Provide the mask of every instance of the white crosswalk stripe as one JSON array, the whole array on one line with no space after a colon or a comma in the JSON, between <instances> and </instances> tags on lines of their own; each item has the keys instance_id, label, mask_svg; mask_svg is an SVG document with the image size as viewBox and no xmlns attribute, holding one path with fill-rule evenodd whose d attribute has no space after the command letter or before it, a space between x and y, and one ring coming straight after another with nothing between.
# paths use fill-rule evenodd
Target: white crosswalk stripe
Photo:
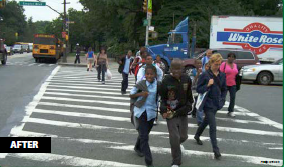
<instances>
[{"instance_id":1,"label":"white crosswalk stripe","mask_svg":"<svg viewBox=\"0 0 284 167\"><path fill-rule=\"evenodd\" d=\"M10 133L11 137L21 136L26 137L43 137L50 136L55 144L52 149L52 153L36 154L0 154L0 159L7 157L23 159L44 162L54 162L61 165L72 166L144 166L144 161L135 155L133 150L135 141L137 136L137 132L130 123L129 112L129 99L128 94L122 96L120 91L122 77L116 70L112 70L113 76L112 80L106 80L105 86L96 80L96 72L88 72L83 68L57 66L52 73L46 80L38 93L30 104L26 108L26 115L19 126L14 127ZM283 138L282 125L267 118L263 117L240 106L236 106L235 110L236 118L230 118L226 116L227 112L228 102L225 107L216 114L218 140L221 151L223 160L232 164L239 163L249 166L253 166L264 165L260 161L280 161L280 163L266 165L281 166L283 162L281 156L283 146L282 139ZM165 166L171 163L171 152L168 135L166 121L159 116L159 124L152 129L149 142L154 159L154 165L161 166ZM185 148L183 152L184 159L183 166L190 166L192 158L209 162L206 166L215 165L219 165L210 163L212 155L211 149L210 138L205 131L201 138L205 144L201 147L197 146L193 138L197 127L196 120L189 116L189 124L188 141L183 144ZM134 77L129 75L129 86L126 93L128 93L134 85ZM67 151L60 151L68 148L68 147L77 149L81 151L71 153ZM266 151L275 152L274 157L267 156ZM249 154L244 150L249 149L253 150L254 154Z\"/></svg>"},{"instance_id":2,"label":"white crosswalk stripe","mask_svg":"<svg viewBox=\"0 0 284 167\"><path fill-rule=\"evenodd\" d=\"M6 62L6 65L11 66L25 66L30 67L34 66L45 67L50 67L55 66L58 64L53 64L39 63L24 62L23 61L19 62L8 62L10 61Z\"/></svg>"}]
</instances>

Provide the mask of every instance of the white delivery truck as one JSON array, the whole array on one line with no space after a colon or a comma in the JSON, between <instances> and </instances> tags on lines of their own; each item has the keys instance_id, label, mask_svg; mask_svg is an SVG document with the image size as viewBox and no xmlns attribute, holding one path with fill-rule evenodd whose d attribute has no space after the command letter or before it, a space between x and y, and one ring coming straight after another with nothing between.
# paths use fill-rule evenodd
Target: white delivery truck
<instances>
[{"instance_id":1,"label":"white delivery truck","mask_svg":"<svg viewBox=\"0 0 284 167\"><path fill-rule=\"evenodd\" d=\"M211 20L210 35L210 48L235 48L248 49L253 51L257 54L260 61L264 63L265 62L273 62L283 57L283 17L257 17L235 16L212 16Z\"/></svg>"}]
</instances>

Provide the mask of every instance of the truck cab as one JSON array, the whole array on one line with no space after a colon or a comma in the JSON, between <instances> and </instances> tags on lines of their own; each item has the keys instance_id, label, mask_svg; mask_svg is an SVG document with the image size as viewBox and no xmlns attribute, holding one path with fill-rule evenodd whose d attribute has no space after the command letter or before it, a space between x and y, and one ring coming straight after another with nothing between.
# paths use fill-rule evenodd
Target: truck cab
<instances>
[{"instance_id":1,"label":"truck cab","mask_svg":"<svg viewBox=\"0 0 284 167\"><path fill-rule=\"evenodd\" d=\"M155 59L157 55L160 55L162 61L166 68L165 71L168 71L171 61L173 58L177 58L184 59L189 58L188 49L189 44L188 35L188 16L186 19L182 21L176 26L174 30L173 30L168 33L169 35L167 44L162 44L150 46L147 47L148 52L152 55L153 59Z\"/></svg>"},{"instance_id":2,"label":"truck cab","mask_svg":"<svg viewBox=\"0 0 284 167\"><path fill-rule=\"evenodd\" d=\"M6 49L4 45L4 40L2 39L0 39L0 60L3 66L4 65L5 65L7 61L7 53Z\"/></svg>"}]
</instances>

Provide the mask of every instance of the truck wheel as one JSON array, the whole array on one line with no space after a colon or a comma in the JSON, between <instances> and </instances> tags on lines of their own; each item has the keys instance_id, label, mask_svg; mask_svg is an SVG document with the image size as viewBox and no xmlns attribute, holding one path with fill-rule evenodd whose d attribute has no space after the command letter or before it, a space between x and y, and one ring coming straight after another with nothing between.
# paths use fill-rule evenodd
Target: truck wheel
<instances>
[{"instance_id":1,"label":"truck wheel","mask_svg":"<svg viewBox=\"0 0 284 167\"><path fill-rule=\"evenodd\" d=\"M165 70L164 68L165 71L163 72L167 73L169 71L169 67L167 61L163 59L160 61L164 64Z\"/></svg>"},{"instance_id":2,"label":"truck wheel","mask_svg":"<svg viewBox=\"0 0 284 167\"><path fill-rule=\"evenodd\" d=\"M186 66L185 68L185 72L188 76L192 76L192 69L195 67L191 66Z\"/></svg>"},{"instance_id":3,"label":"truck wheel","mask_svg":"<svg viewBox=\"0 0 284 167\"><path fill-rule=\"evenodd\" d=\"M267 72L260 72L262 73L258 74L257 81L260 85L267 85L271 83L273 79L273 77L271 73Z\"/></svg>"},{"instance_id":4,"label":"truck wheel","mask_svg":"<svg viewBox=\"0 0 284 167\"><path fill-rule=\"evenodd\" d=\"M2 53L3 58L2 62L1 60L2 65L5 65L7 61L7 54L6 53Z\"/></svg>"}]
</instances>

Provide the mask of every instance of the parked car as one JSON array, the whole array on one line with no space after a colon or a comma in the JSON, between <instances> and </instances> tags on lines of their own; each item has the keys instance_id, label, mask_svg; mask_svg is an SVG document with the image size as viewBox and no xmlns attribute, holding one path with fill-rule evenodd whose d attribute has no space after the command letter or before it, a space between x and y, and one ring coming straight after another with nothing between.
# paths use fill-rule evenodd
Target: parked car
<instances>
[{"instance_id":1,"label":"parked car","mask_svg":"<svg viewBox=\"0 0 284 167\"><path fill-rule=\"evenodd\" d=\"M30 52L29 45L27 44L22 44L22 45L24 52L30 53L28 52Z\"/></svg>"},{"instance_id":2,"label":"parked car","mask_svg":"<svg viewBox=\"0 0 284 167\"><path fill-rule=\"evenodd\" d=\"M244 66L249 65L259 65L260 63L258 58L256 54L250 50L238 49L226 48L228 49L212 49L213 51L213 53L220 53L222 56L223 57L223 61L227 61L227 57L228 53L232 52L236 54L236 58L235 63L236 63L239 70ZM186 59L184 60L185 72L190 75L191 75L192 68L195 68L195 62L198 58L199 59L201 60L206 54L206 50L195 57L190 59Z\"/></svg>"},{"instance_id":3,"label":"parked car","mask_svg":"<svg viewBox=\"0 0 284 167\"><path fill-rule=\"evenodd\" d=\"M2 39L0 39L0 60L3 66L4 64L5 66L7 59L7 53L6 49L4 45L4 40Z\"/></svg>"},{"instance_id":4,"label":"parked car","mask_svg":"<svg viewBox=\"0 0 284 167\"><path fill-rule=\"evenodd\" d=\"M23 45L17 44L16 43L13 47L13 49L12 49L14 53L18 53L23 54L24 50L22 46Z\"/></svg>"},{"instance_id":5,"label":"parked car","mask_svg":"<svg viewBox=\"0 0 284 167\"><path fill-rule=\"evenodd\" d=\"M6 46L7 55L11 55L10 56L14 54L11 46Z\"/></svg>"},{"instance_id":6,"label":"parked car","mask_svg":"<svg viewBox=\"0 0 284 167\"><path fill-rule=\"evenodd\" d=\"M283 58L282 58L277 61L271 64L252 65L242 67L240 73L242 76L242 80L253 81L256 83L263 85L267 85L271 83L273 81L283 81Z\"/></svg>"}]
</instances>

